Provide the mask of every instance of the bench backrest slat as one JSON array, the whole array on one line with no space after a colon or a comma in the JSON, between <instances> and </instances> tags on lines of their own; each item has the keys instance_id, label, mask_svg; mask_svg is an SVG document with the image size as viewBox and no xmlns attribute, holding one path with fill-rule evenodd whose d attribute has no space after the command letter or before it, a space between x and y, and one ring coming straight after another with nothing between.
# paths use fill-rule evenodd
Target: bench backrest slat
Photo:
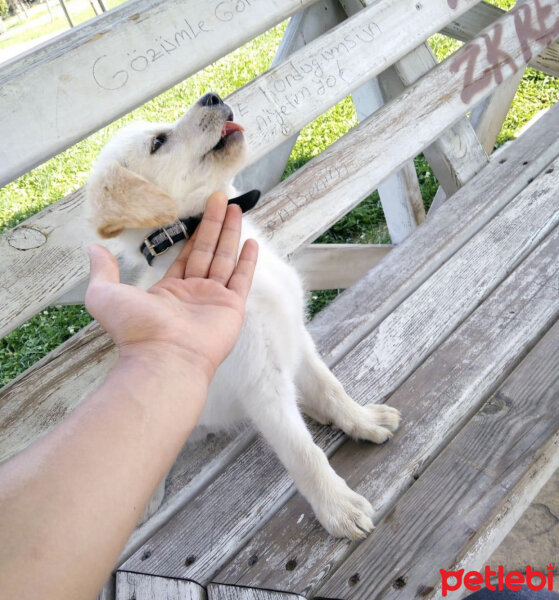
<instances>
[{"instance_id":1,"label":"bench backrest slat","mask_svg":"<svg viewBox=\"0 0 559 600\"><path fill-rule=\"evenodd\" d=\"M281 254L288 255L321 233L320 227L334 222L362 199L383 180L407 160L416 156L477 103L495 91L501 83L523 68L529 55L537 55L551 41L540 35L520 40L517 33L514 14L507 14L483 35L493 39L500 39L498 60L494 62L494 52L483 52L485 38L477 38L419 80L391 103L382 108L270 192L265 199L254 211L262 221L274 244ZM553 34L554 23L559 21L559 4L550 9L549 34ZM323 222L317 224L318 212Z\"/></svg>"},{"instance_id":2,"label":"bench backrest slat","mask_svg":"<svg viewBox=\"0 0 559 600\"><path fill-rule=\"evenodd\" d=\"M280 3L268 0L251 3L220 2L211 7L203 0L191 0L187 3L176 0L139 0L127 3L27 54L24 58L9 62L0 68L0 130L12 143L0 147L0 187L196 72L316 0L286 0Z\"/></svg>"}]
</instances>

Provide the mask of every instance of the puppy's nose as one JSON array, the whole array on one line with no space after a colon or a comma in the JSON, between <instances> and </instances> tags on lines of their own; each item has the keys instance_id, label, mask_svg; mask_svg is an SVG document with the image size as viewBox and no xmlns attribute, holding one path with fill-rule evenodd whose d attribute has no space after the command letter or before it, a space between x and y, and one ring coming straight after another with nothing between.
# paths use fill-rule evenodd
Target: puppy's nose
<instances>
[{"instance_id":1,"label":"puppy's nose","mask_svg":"<svg viewBox=\"0 0 559 600\"><path fill-rule=\"evenodd\" d=\"M210 107L220 105L224 103L218 94L211 92L201 97L199 101L199 104L206 107Z\"/></svg>"}]
</instances>

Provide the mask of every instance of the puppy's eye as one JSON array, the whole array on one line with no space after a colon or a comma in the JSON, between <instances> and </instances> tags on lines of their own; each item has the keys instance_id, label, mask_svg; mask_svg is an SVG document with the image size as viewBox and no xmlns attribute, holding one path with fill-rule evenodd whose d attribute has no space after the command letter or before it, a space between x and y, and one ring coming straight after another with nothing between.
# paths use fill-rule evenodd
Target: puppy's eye
<instances>
[{"instance_id":1,"label":"puppy's eye","mask_svg":"<svg viewBox=\"0 0 559 600\"><path fill-rule=\"evenodd\" d=\"M151 143L150 151L150 155L156 152L167 140L167 134L163 133L162 133L153 138L153 139Z\"/></svg>"}]
</instances>

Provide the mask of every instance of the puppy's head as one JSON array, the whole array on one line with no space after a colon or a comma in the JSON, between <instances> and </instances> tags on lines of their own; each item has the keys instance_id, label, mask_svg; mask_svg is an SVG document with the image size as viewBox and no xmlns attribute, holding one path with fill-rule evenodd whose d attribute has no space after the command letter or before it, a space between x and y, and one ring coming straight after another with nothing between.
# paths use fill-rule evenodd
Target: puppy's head
<instances>
[{"instance_id":1,"label":"puppy's head","mask_svg":"<svg viewBox=\"0 0 559 600\"><path fill-rule=\"evenodd\" d=\"M121 130L103 149L86 188L87 201L91 220L99 235L106 238L119 235L124 229L163 226L177 219L199 214L203 211L207 197L215 190L227 192L233 178L243 166L246 156L246 144L241 126L234 122L233 112L217 94L209 93L198 100L181 119L172 124L135 123Z\"/></svg>"}]
</instances>

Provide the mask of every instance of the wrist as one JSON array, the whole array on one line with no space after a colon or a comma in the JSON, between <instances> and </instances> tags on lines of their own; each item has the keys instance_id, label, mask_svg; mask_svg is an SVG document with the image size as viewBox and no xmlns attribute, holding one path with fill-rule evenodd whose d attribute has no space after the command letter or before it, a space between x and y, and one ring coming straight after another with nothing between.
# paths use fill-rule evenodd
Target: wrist
<instances>
[{"instance_id":1,"label":"wrist","mask_svg":"<svg viewBox=\"0 0 559 600\"><path fill-rule=\"evenodd\" d=\"M133 348L129 347L119 348L119 356L115 369L116 373L123 375L125 380L131 383L138 391L145 392L146 397L165 397L170 399L174 398L181 403L189 398L201 396L205 398L213 373L209 373L207 369L202 368L196 361L169 351L164 348L150 347L148 348Z\"/></svg>"},{"instance_id":2,"label":"wrist","mask_svg":"<svg viewBox=\"0 0 559 600\"><path fill-rule=\"evenodd\" d=\"M119 346L119 364L125 365L129 368L135 368L160 378L167 378L180 384L182 380L198 382L201 386L207 389L217 369L201 355L163 343L151 342L146 343L128 344Z\"/></svg>"}]
</instances>

